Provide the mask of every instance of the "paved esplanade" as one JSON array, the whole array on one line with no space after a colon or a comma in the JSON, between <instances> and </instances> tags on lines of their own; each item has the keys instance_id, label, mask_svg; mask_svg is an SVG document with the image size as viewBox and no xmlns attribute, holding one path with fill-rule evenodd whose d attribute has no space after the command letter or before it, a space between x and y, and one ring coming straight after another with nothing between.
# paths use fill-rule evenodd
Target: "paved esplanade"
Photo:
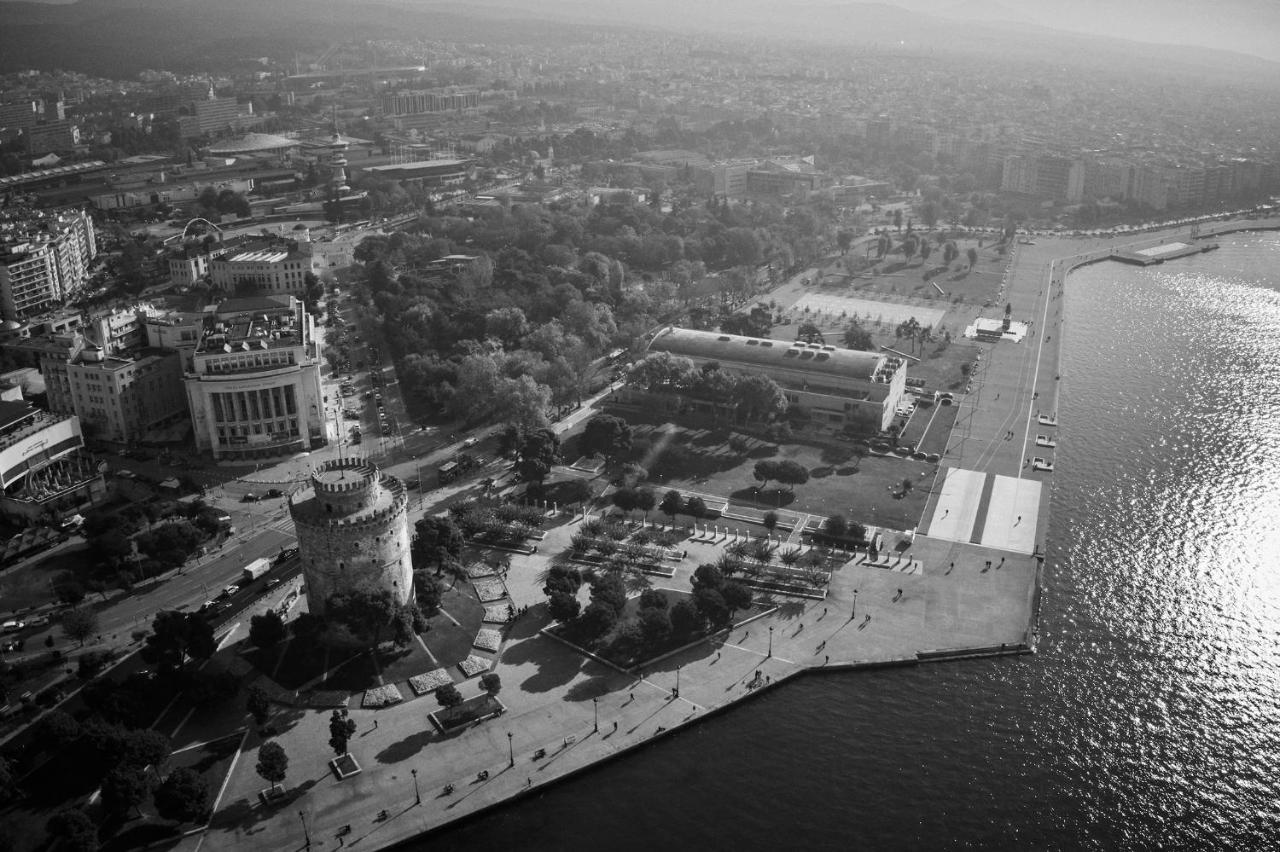
<instances>
[{"instance_id":1,"label":"paved esplanade","mask_svg":"<svg viewBox=\"0 0 1280 852\"><path fill-rule=\"evenodd\" d=\"M944 464L958 479L940 476L920 529L951 530L946 538L918 534L898 570L851 563L836 570L824 602L782 601L777 611L651 666L638 679L582 657L538 632L549 623L542 606L542 576L551 556L562 551L578 524L556 526L532 557L514 557L507 583L514 603L531 609L511 627L494 670L501 676L505 715L448 737L437 736L425 715L438 706L431 696L379 711L351 710L359 727L350 747L365 771L341 783L328 772L327 711L283 709L280 740L291 760L286 786L295 799L274 809L258 805L257 794L266 784L253 772L260 740L251 732L220 801L209 833L184 842L189 849L299 849L305 820L313 848L383 847L528 791L692 721L810 668L919 659L1023 647L1032 631L1038 561L1030 553L1042 548L1048 516L1048 489L1029 495L1046 477L1023 468L1035 445L1039 413L1071 416L1057 409L1057 358L1062 308L1060 263L1050 283L1050 261L1106 246L1103 240L1043 240L1017 249L998 308L1010 302L1016 318L1035 321L1023 343L983 344L983 358ZM720 554L727 541L692 543L674 578L654 584L687 590L692 569ZM966 520L952 523L943 499L955 500ZM479 693L473 679L462 685L464 696ZM340 839L335 832L349 823L352 832ZM414 768L422 803L415 804ZM386 822L374 819L382 808L389 813Z\"/></svg>"}]
</instances>

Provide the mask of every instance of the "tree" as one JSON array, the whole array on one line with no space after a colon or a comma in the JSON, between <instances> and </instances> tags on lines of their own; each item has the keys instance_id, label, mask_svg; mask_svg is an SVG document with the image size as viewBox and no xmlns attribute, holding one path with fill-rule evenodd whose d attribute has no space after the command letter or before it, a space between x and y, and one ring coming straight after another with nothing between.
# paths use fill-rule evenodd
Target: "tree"
<instances>
[{"instance_id":1,"label":"tree","mask_svg":"<svg viewBox=\"0 0 1280 852\"><path fill-rule=\"evenodd\" d=\"M150 780L140 767L128 765L114 767L102 780L100 790L103 803L109 813L122 817L142 802L150 791Z\"/></svg>"},{"instance_id":2,"label":"tree","mask_svg":"<svg viewBox=\"0 0 1280 852\"><path fill-rule=\"evenodd\" d=\"M793 490L794 486L806 484L810 478L809 471L804 466L792 460L783 460L778 462L774 472L774 479L785 485L789 486L789 490Z\"/></svg>"},{"instance_id":3,"label":"tree","mask_svg":"<svg viewBox=\"0 0 1280 852\"><path fill-rule=\"evenodd\" d=\"M0 756L0 807L6 806L19 797L20 792L16 785L16 781L8 760Z\"/></svg>"},{"instance_id":4,"label":"tree","mask_svg":"<svg viewBox=\"0 0 1280 852\"><path fill-rule=\"evenodd\" d=\"M708 510L705 501L700 497L695 496L688 498L685 504L685 512L692 518L697 519L701 519L707 516Z\"/></svg>"},{"instance_id":5,"label":"tree","mask_svg":"<svg viewBox=\"0 0 1280 852\"><path fill-rule=\"evenodd\" d=\"M742 455L746 454L750 447L750 443L747 437L743 435L734 433L728 438L727 445L732 452L738 455Z\"/></svg>"},{"instance_id":6,"label":"tree","mask_svg":"<svg viewBox=\"0 0 1280 852\"><path fill-rule=\"evenodd\" d=\"M894 210L893 217L893 223L895 228L901 232L903 216L901 208Z\"/></svg>"},{"instance_id":7,"label":"tree","mask_svg":"<svg viewBox=\"0 0 1280 852\"><path fill-rule=\"evenodd\" d=\"M786 396L778 385L771 379L763 374L753 373L740 378L734 385L733 396L739 415L749 422L759 419L766 421L786 411L787 405Z\"/></svg>"},{"instance_id":8,"label":"tree","mask_svg":"<svg viewBox=\"0 0 1280 852\"><path fill-rule=\"evenodd\" d=\"M36 725L33 730L36 740L42 743L46 742L57 748L67 745L80 737L81 733L81 727L74 717L64 711L54 709L45 714Z\"/></svg>"},{"instance_id":9,"label":"tree","mask_svg":"<svg viewBox=\"0 0 1280 852\"><path fill-rule=\"evenodd\" d=\"M63 614L61 622L62 633L68 638L77 641L80 647L84 647L86 640L98 631L98 620L96 614L89 610L73 609Z\"/></svg>"},{"instance_id":10,"label":"tree","mask_svg":"<svg viewBox=\"0 0 1280 852\"><path fill-rule=\"evenodd\" d=\"M756 462L753 468L753 478L760 483L760 488L764 488L768 481L776 479L778 470L779 462L768 459L763 459Z\"/></svg>"},{"instance_id":11,"label":"tree","mask_svg":"<svg viewBox=\"0 0 1280 852\"><path fill-rule=\"evenodd\" d=\"M580 443L583 453L589 455L598 454L611 462L623 456L630 450L632 442L632 427L623 419L610 415L596 415L586 426L580 439Z\"/></svg>"},{"instance_id":12,"label":"tree","mask_svg":"<svg viewBox=\"0 0 1280 852\"><path fill-rule=\"evenodd\" d=\"M463 698L460 692L454 684L450 683L438 688L435 693L437 700L442 708L449 710L463 703Z\"/></svg>"},{"instance_id":13,"label":"tree","mask_svg":"<svg viewBox=\"0 0 1280 852\"><path fill-rule=\"evenodd\" d=\"M282 617L274 610L269 610L262 614L252 616L250 622L249 638L253 646L264 649L274 647L286 637L286 629Z\"/></svg>"},{"instance_id":14,"label":"tree","mask_svg":"<svg viewBox=\"0 0 1280 852\"><path fill-rule=\"evenodd\" d=\"M853 232L842 229L837 232L837 244L843 257L848 252L852 244L854 237Z\"/></svg>"},{"instance_id":15,"label":"tree","mask_svg":"<svg viewBox=\"0 0 1280 852\"><path fill-rule=\"evenodd\" d=\"M729 619L738 611L750 608L753 602L753 595L749 588L737 580L730 580L725 582L720 589L720 593L729 610Z\"/></svg>"},{"instance_id":16,"label":"tree","mask_svg":"<svg viewBox=\"0 0 1280 852\"><path fill-rule=\"evenodd\" d=\"M60 841L58 848L67 852L93 852L98 849L98 833L96 824L83 810L72 808L60 812L49 818L46 827L49 834Z\"/></svg>"},{"instance_id":17,"label":"tree","mask_svg":"<svg viewBox=\"0 0 1280 852\"><path fill-rule=\"evenodd\" d=\"M86 590L81 582L77 579L75 575L68 571L59 575L52 581L52 589L60 602L74 607L84 600L86 594Z\"/></svg>"},{"instance_id":18,"label":"tree","mask_svg":"<svg viewBox=\"0 0 1280 852\"><path fill-rule=\"evenodd\" d=\"M205 818L208 808L208 786L204 778L197 772L188 768L179 768L170 773L155 791L153 798L157 811L163 818L179 822L199 822Z\"/></svg>"},{"instance_id":19,"label":"tree","mask_svg":"<svg viewBox=\"0 0 1280 852\"><path fill-rule=\"evenodd\" d=\"M652 489L646 488L639 488L635 490L635 508L643 512L643 516L646 521L648 513L653 510L657 501L655 493Z\"/></svg>"},{"instance_id":20,"label":"tree","mask_svg":"<svg viewBox=\"0 0 1280 852\"><path fill-rule=\"evenodd\" d=\"M625 607L627 600L625 585L619 577L613 574L606 574L600 573L592 580L590 596L593 604L598 603L608 606L616 613L621 613Z\"/></svg>"},{"instance_id":21,"label":"tree","mask_svg":"<svg viewBox=\"0 0 1280 852\"><path fill-rule=\"evenodd\" d=\"M667 609L669 602L665 594L661 590L650 588L643 591L640 596L639 603L640 610L649 609Z\"/></svg>"},{"instance_id":22,"label":"tree","mask_svg":"<svg viewBox=\"0 0 1280 852\"><path fill-rule=\"evenodd\" d=\"M847 348L862 351L871 351L874 347L874 342L871 334L856 321L852 321L844 333L844 343Z\"/></svg>"},{"instance_id":23,"label":"tree","mask_svg":"<svg viewBox=\"0 0 1280 852\"><path fill-rule=\"evenodd\" d=\"M797 332L797 340L809 343L816 343L820 344L826 342L823 333L818 326L810 322L802 323Z\"/></svg>"},{"instance_id":24,"label":"tree","mask_svg":"<svg viewBox=\"0 0 1280 852\"><path fill-rule=\"evenodd\" d=\"M772 533L776 528L779 522L779 517L777 513L771 511L765 513L762 520L763 524L768 532Z\"/></svg>"},{"instance_id":25,"label":"tree","mask_svg":"<svg viewBox=\"0 0 1280 852\"><path fill-rule=\"evenodd\" d=\"M823 524L823 531L828 535L834 538L843 538L846 534L848 530L848 521L843 515L835 514L826 518Z\"/></svg>"},{"instance_id":26,"label":"tree","mask_svg":"<svg viewBox=\"0 0 1280 852\"><path fill-rule=\"evenodd\" d=\"M564 591L555 591L548 598L548 613L554 619L562 623L567 623L577 618L581 610L581 604L577 597Z\"/></svg>"},{"instance_id":27,"label":"tree","mask_svg":"<svg viewBox=\"0 0 1280 852\"><path fill-rule=\"evenodd\" d=\"M325 603L325 613L330 620L345 627L353 636L375 647L379 644L384 630L391 625L397 613L398 605L390 590L382 589L352 589L354 590L332 594Z\"/></svg>"},{"instance_id":28,"label":"tree","mask_svg":"<svg viewBox=\"0 0 1280 852\"><path fill-rule=\"evenodd\" d=\"M438 572L447 558L456 559L460 557L465 540L462 532L452 517L448 515L442 516L427 515L415 523L415 533L412 544L412 557L414 562L421 566L435 563Z\"/></svg>"},{"instance_id":29,"label":"tree","mask_svg":"<svg viewBox=\"0 0 1280 852\"><path fill-rule=\"evenodd\" d=\"M553 464L558 461L560 444L558 436L550 429L537 429L527 434L518 452L518 458L516 469L522 480L528 482L541 483L550 472Z\"/></svg>"},{"instance_id":30,"label":"tree","mask_svg":"<svg viewBox=\"0 0 1280 852\"><path fill-rule=\"evenodd\" d=\"M480 686L490 698L496 698L502 687L500 676L496 673L492 672L484 673L480 678Z\"/></svg>"},{"instance_id":31,"label":"tree","mask_svg":"<svg viewBox=\"0 0 1280 852\"><path fill-rule=\"evenodd\" d=\"M675 489L670 489L664 496L658 507L660 511L669 516L672 522L674 522L675 517L684 510L684 500L680 492Z\"/></svg>"},{"instance_id":32,"label":"tree","mask_svg":"<svg viewBox=\"0 0 1280 852\"><path fill-rule=\"evenodd\" d=\"M702 617L694 603L689 598L683 598L670 608L670 617L673 633L676 637L682 639L687 637L697 629L702 622Z\"/></svg>"},{"instance_id":33,"label":"tree","mask_svg":"<svg viewBox=\"0 0 1280 852\"><path fill-rule=\"evenodd\" d=\"M664 609L656 608L646 608L641 610L639 617L640 630L646 644L652 647L659 647L668 641L672 633L671 615Z\"/></svg>"},{"instance_id":34,"label":"tree","mask_svg":"<svg viewBox=\"0 0 1280 852\"><path fill-rule=\"evenodd\" d=\"M970 247L967 251L968 264L970 269L972 269L978 260L978 252L976 248Z\"/></svg>"},{"instance_id":35,"label":"tree","mask_svg":"<svg viewBox=\"0 0 1280 852\"><path fill-rule=\"evenodd\" d=\"M121 738L122 754L119 761L123 764L140 768L150 767L158 767L165 762L171 752L172 744L170 738L153 729L129 730Z\"/></svg>"},{"instance_id":36,"label":"tree","mask_svg":"<svg viewBox=\"0 0 1280 852\"><path fill-rule=\"evenodd\" d=\"M722 594L718 589L704 586L700 588L696 588L693 594L693 601L696 608L701 617L714 628L723 627L729 622L730 610Z\"/></svg>"},{"instance_id":37,"label":"tree","mask_svg":"<svg viewBox=\"0 0 1280 852\"><path fill-rule=\"evenodd\" d=\"M270 710L270 701L266 692L259 684L251 684L246 692L246 709L252 716L256 724L260 726L264 725L268 718Z\"/></svg>"},{"instance_id":38,"label":"tree","mask_svg":"<svg viewBox=\"0 0 1280 852\"><path fill-rule=\"evenodd\" d=\"M350 719L346 709L332 711L329 723L330 738L328 743L334 751L336 756L341 757L348 753L348 745L349 741L356 731L356 722Z\"/></svg>"},{"instance_id":39,"label":"tree","mask_svg":"<svg viewBox=\"0 0 1280 852\"><path fill-rule=\"evenodd\" d=\"M258 761L255 767L257 774L272 785L273 790L277 789L287 776L288 764L288 757L283 747L273 740L263 743L259 750Z\"/></svg>"},{"instance_id":40,"label":"tree","mask_svg":"<svg viewBox=\"0 0 1280 852\"><path fill-rule=\"evenodd\" d=\"M557 592L563 592L575 596L582 583L582 574L577 568L563 565L554 565L548 570L543 590L544 594L551 595Z\"/></svg>"},{"instance_id":41,"label":"tree","mask_svg":"<svg viewBox=\"0 0 1280 852\"><path fill-rule=\"evenodd\" d=\"M586 480L574 478L565 482L558 494L565 504L583 503L595 496L592 487Z\"/></svg>"},{"instance_id":42,"label":"tree","mask_svg":"<svg viewBox=\"0 0 1280 852\"><path fill-rule=\"evenodd\" d=\"M428 614L435 613L439 608L443 594L443 586L439 580L425 571L413 571L415 600L420 611Z\"/></svg>"},{"instance_id":43,"label":"tree","mask_svg":"<svg viewBox=\"0 0 1280 852\"><path fill-rule=\"evenodd\" d=\"M618 611L608 604L598 601L593 601L583 611L580 617L575 621L575 625L588 640L599 638L612 629L618 619Z\"/></svg>"},{"instance_id":44,"label":"tree","mask_svg":"<svg viewBox=\"0 0 1280 852\"><path fill-rule=\"evenodd\" d=\"M612 504L626 514L637 508L637 490L627 487L616 488L611 497Z\"/></svg>"},{"instance_id":45,"label":"tree","mask_svg":"<svg viewBox=\"0 0 1280 852\"><path fill-rule=\"evenodd\" d=\"M215 650L212 627L201 615L171 611L162 611L154 617L152 630L141 652L143 659L164 670L174 671L183 667L189 659L209 659Z\"/></svg>"}]
</instances>

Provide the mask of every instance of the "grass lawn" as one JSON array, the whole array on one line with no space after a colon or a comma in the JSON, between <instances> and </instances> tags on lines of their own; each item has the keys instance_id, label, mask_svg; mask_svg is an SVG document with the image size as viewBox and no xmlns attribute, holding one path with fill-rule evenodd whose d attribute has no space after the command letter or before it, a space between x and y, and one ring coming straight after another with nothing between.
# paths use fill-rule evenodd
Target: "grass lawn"
<instances>
[{"instance_id":1,"label":"grass lawn","mask_svg":"<svg viewBox=\"0 0 1280 852\"><path fill-rule=\"evenodd\" d=\"M20 609L40 606L55 601L56 597L50 586L51 582L63 572L68 571L79 576L88 576L94 564L93 554L85 547L61 551L46 558L5 572L0 578L0 599L4 600L5 609Z\"/></svg>"},{"instance_id":2,"label":"grass lawn","mask_svg":"<svg viewBox=\"0 0 1280 852\"><path fill-rule=\"evenodd\" d=\"M429 630L421 636L440 667L449 668L466 659L472 652L472 644L483 622L484 606L478 601L469 583L460 582L455 586L446 590L442 598L440 611L428 617Z\"/></svg>"},{"instance_id":3,"label":"grass lawn","mask_svg":"<svg viewBox=\"0 0 1280 852\"><path fill-rule=\"evenodd\" d=\"M797 444L772 445L754 440L746 456L736 456L726 447L727 431L715 432L668 423L657 426L641 426L636 430L650 442L650 483L659 493L671 486L728 498L731 505L763 511L778 508L817 515L843 514L851 521L906 530L917 525L927 499L926 487L931 484L936 465L895 458L868 456L859 460L850 452ZM752 474L755 462L762 458L795 460L810 472L810 481L791 490L770 482L762 492ZM911 479L914 488L902 500L893 497L905 477Z\"/></svg>"},{"instance_id":4,"label":"grass lawn","mask_svg":"<svg viewBox=\"0 0 1280 852\"><path fill-rule=\"evenodd\" d=\"M651 660L691 643L696 642L716 631L704 630L680 637L673 635L661 644L649 646L639 645L625 637L630 625L637 624L640 608L640 596L630 597L613 629L599 640L588 645L591 651L617 665L627 668L647 665ZM680 601L693 598L690 593L664 588L657 588L668 601L667 612ZM757 603L748 609L736 612L733 617L734 623L738 623L763 611L765 607ZM571 629L563 626L552 628L571 642L579 642Z\"/></svg>"}]
</instances>

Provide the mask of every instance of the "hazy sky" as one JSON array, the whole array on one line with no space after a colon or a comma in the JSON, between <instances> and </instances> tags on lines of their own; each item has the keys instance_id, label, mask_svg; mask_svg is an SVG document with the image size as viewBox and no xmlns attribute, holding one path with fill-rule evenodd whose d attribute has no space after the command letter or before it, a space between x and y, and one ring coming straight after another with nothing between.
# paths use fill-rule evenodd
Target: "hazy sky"
<instances>
[{"instance_id":1,"label":"hazy sky","mask_svg":"<svg viewBox=\"0 0 1280 852\"><path fill-rule=\"evenodd\" d=\"M1280 61L1280 0L880 0L885 3L936 14L965 13L994 18L1005 14L1013 19L1055 28L1157 43L1190 44L1236 51Z\"/></svg>"}]
</instances>

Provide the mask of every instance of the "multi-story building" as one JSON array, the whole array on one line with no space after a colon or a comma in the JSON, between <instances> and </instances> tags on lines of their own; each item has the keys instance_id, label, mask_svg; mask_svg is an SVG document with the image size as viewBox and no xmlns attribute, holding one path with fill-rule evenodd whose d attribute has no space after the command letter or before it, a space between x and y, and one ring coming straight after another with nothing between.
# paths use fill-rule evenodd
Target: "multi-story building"
<instances>
[{"instance_id":1,"label":"multi-story building","mask_svg":"<svg viewBox=\"0 0 1280 852\"><path fill-rule=\"evenodd\" d=\"M161 431L185 421L187 411L181 364L178 352L143 349L129 356L112 355L96 344L87 342L67 363L67 376L74 412L92 436L109 442L128 443L149 439L149 433Z\"/></svg>"},{"instance_id":2,"label":"multi-story building","mask_svg":"<svg viewBox=\"0 0 1280 852\"><path fill-rule=\"evenodd\" d=\"M6 216L0 223L0 311L7 320L17 320L39 313L76 296L89 276L90 265L97 251L93 221L81 210L65 210L53 213L20 210Z\"/></svg>"},{"instance_id":3,"label":"multi-story building","mask_svg":"<svg viewBox=\"0 0 1280 852\"><path fill-rule=\"evenodd\" d=\"M210 96L206 99L192 101L180 110L185 114L179 116L179 127L183 138L193 138L240 130L252 123L252 118L242 114L242 109L234 97L220 98L213 96L210 89Z\"/></svg>"},{"instance_id":4,"label":"multi-story building","mask_svg":"<svg viewBox=\"0 0 1280 852\"><path fill-rule=\"evenodd\" d=\"M324 442L325 410L321 384L321 345L314 332L314 322L301 301L288 295L225 300L207 320L185 381L197 449L211 452L216 459L258 459L296 453Z\"/></svg>"},{"instance_id":5,"label":"multi-story building","mask_svg":"<svg viewBox=\"0 0 1280 852\"><path fill-rule=\"evenodd\" d=\"M33 126L44 117L44 105L42 101L26 99L17 102L0 104L0 130L23 129Z\"/></svg>"},{"instance_id":6,"label":"multi-story building","mask_svg":"<svg viewBox=\"0 0 1280 852\"><path fill-rule=\"evenodd\" d=\"M82 450L84 443L78 419L73 415L51 413L39 410L24 400L0 401L0 514L24 524L42 520L52 521L64 514L99 501L105 493L103 478L94 460Z\"/></svg>"},{"instance_id":7,"label":"multi-story building","mask_svg":"<svg viewBox=\"0 0 1280 852\"><path fill-rule=\"evenodd\" d=\"M662 352L689 359L696 367L713 362L732 374L764 374L780 386L792 408L828 430L837 431L850 427L867 431L887 429L905 391L906 359L882 353L843 349L828 345L778 341L672 327L668 327L657 334L648 347L648 352ZM651 394L628 387L620 393L619 400L636 404L661 405L658 401L644 399ZM680 407L712 409L716 403L673 397L666 401Z\"/></svg>"},{"instance_id":8,"label":"multi-story building","mask_svg":"<svg viewBox=\"0 0 1280 852\"><path fill-rule=\"evenodd\" d=\"M86 326L86 331L103 349L108 354L123 354L142 347L146 342L144 325L148 317L159 314L160 310L147 302L126 308L114 308L90 314Z\"/></svg>"},{"instance_id":9,"label":"multi-story building","mask_svg":"<svg viewBox=\"0 0 1280 852\"><path fill-rule=\"evenodd\" d=\"M178 352L184 373L192 371L194 367L194 354L201 338L204 325L204 317L203 313L187 312L170 312L146 316L143 321L143 328L146 346Z\"/></svg>"},{"instance_id":10,"label":"multi-story building","mask_svg":"<svg viewBox=\"0 0 1280 852\"><path fill-rule=\"evenodd\" d=\"M27 151L35 155L53 152L69 152L80 144L80 133L79 128L74 121L64 119L29 126L24 131Z\"/></svg>"},{"instance_id":11,"label":"multi-story building","mask_svg":"<svg viewBox=\"0 0 1280 852\"><path fill-rule=\"evenodd\" d=\"M210 279L214 288L225 293L232 293L241 282L253 282L262 294L280 295L285 294L302 296L305 292L307 272L316 273L315 256L308 240L298 241L268 241L258 246L250 246L210 259L208 266Z\"/></svg>"},{"instance_id":12,"label":"multi-story building","mask_svg":"<svg viewBox=\"0 0 1280 852\"><path fill-rule=\"evenodd\" d=\"M459 91L455 92L425 91L409 91L389 92L382 95L380 101L382 116L387 117L477 109L479 106L480 96L478 91Z\"/></svg>"}]
</instances>

